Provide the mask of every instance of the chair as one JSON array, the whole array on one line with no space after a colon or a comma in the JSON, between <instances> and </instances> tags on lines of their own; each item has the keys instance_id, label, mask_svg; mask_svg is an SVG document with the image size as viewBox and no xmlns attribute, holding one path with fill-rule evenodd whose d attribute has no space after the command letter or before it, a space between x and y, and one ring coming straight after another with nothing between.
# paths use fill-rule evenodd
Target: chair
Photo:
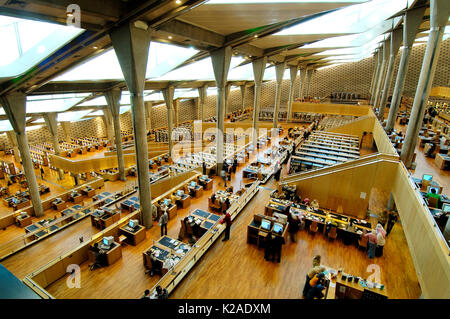
<instances>
[{"instance_id":1,"label":"chair","mask_svg":"<svg viewBox=\"0 0 450 319\"><path fill-rule=\"evenodd\" d=\"M430 198L427 198L428 203L428 207L435 208L437 207L438 202L438 198L432 197L428 197Z\"/></svg>"},{"instance_id":2,"label":"chair","mask_svg":"<svg viewBox=\"0 0 450 319\"><path fill-rule=\"evenodd\" d=\"M335 227L331 227L331 228L328 233L328 237L329 239L333 239L333 240L337 238L337 228Z\"/></svg>"},{"instance_id":3,"label":"chair","mask_svg":"<svg viewBox=\"0 0 450 319\"><path fill-rule=\"evenodd\" d=\"M318 230L318 223L315 221L313 221L310 226L309 230L311 231L309 232L316 233Z\"/></svg>"},{"instance_id":4,"label":"chair","mask_svg":"<svg viewBox=\"0 0 450 319\"><path fill-rule=\"evenodd\" d=\"M368 237L364 236L362 237L358 240L358 247L361 248L367 249L368 239Z\"/></svg>"}]
</instances>

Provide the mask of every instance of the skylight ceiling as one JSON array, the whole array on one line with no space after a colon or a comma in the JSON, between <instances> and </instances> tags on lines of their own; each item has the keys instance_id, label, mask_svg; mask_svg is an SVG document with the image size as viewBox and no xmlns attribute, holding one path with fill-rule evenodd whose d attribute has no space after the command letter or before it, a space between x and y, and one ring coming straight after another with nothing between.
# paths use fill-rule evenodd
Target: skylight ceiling
<instances>
[{"instance_id":1,"label":"skylight ceiling","mask_svg":"<svg viewBox=\"0 0 450 319\"><path fill-rule=\"evenodd\" d=\"M408 8L415 0L374 0L363 3L345 7L321 16L285 29L274 35L296 35L319 34L348 34L364 32L374 27L378 24L404 9Z\"/></svg>"},{"instance_id":2,"label":"skylight ceiling","mask_svg":"<svg viewBox=\"0 0 450 319\"><path fill-rule=\"evenodd\" d=\"M78 97L76 98L64 98L45 100L27 100L26 105L26 113L36 113L57 112L61 112L65 111L69 109L78 103L84 98Z\"/></svg>"},{"instance_id":3,"label":"skylight ceiling","mask_svg":"<svg viewBox=\"0 0 450 319\"><path fill-rule=\"evenodd\" d=\"M17 77L25 72L54 52L62 46L84 31L83 29L42 22L9 17L0 15L0 38L2 43L2 47L0 51L0 79L5 78Z\"/></svg>"},{"instance_id":4,"label":"skylight ceiling","mask_svg":"<svg viewBox=\"0 0 450 319\"><path fill-rule=\"evenodd\" d=\"M76 121L84 117L84 116L89 114L93 110L82 110L84 111L79 111L69 112L59 113L57 118L58 122L64 122Z\"/></svg>"},{"instance_id":5,"label":"skylight ceiling","mask_svg":"<svg viewBox=\"0 0 450 319\"><path fill-rule=\"evenodd\" d=\"M70 81L93 80L124 80L122 72L116 55L113 49L109 49L103 53L54 79L52 81ZM192 48L186 48L169 44L155 42L151 42L147 64L146 78L154 78L162 76L186 60L195 55L199 51Z\"/></svg>"}]
</instances>

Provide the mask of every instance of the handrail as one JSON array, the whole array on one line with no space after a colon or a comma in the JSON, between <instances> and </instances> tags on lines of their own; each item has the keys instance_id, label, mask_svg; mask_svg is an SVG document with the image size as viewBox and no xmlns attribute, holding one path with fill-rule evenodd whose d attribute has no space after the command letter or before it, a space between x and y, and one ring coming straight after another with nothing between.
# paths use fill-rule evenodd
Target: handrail
<instances>
[{"instance_id":1,"label":"handrail","mask_svg":"<svg viewBox=\"0 0 450 319\"><path fill-rule=\"evenodd\" d=\"M26 285L31 289L43 299L55 299L51 294L41 287L31 279L27 277L26 276L22 282Z\"/></svg>"}]
</instances>

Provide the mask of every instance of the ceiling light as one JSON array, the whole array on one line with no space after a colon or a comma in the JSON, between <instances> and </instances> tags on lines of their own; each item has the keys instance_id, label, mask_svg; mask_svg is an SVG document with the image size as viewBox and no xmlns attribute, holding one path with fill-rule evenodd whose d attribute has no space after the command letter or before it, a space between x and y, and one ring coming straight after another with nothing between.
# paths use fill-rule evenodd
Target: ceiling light
<instances>
[{"instance_id":1,"label":"ceiling light","mask_svg":"<svg viewBox=\"0 0 450 319\"><path fill-rule=\"evenodd\" d=\"M168 36L168 39L172 39L172 36Z\"/></svg>"},{"instance_id":2,"label":"ceiling light","mask_svg":"<svg viewBox=\"0 0 450 319\"><path fill-rule=\"evenodd\" d=\"M94 48L95 50L99 48L97 46L93 46L93 50Z\"/></svg>"},{"instance_id":3,"label":"ceiling light","mask_svg":"<svg viewBox=\"0 0 450 319\"><path fill-rule=\"evenodd\" d=\"M180 0L176 0L176 4L179 4L177 5L181 4L181 1Z\"/></svg>"},{"instance_id":4,"label":"ceiling light","mask_svg":"<svg viewBox=\"0 0 450 319\"><path fill-rule=\"evenodd\" d=\"M258 35L256 34L255 33L254 38L258 38Z\"/></svg>"}]
</instances>

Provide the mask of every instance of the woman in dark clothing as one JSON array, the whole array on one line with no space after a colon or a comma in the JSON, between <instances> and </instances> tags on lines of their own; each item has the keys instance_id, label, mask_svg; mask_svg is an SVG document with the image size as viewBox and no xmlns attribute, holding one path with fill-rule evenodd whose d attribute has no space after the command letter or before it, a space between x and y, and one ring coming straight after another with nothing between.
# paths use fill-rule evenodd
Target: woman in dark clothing
<instances>
[{"instance_id":1,"label":"woman in dark clothing","mask_svg":"<svg viewBox=\"0 0 450 319\"><path fill-rule=\"evenodd\" d=\"M290 214L288 214L288 218L289 228L288 230L290 234L291 241L295 243L296 241L297 232L299 231L299 220Z\"/></svg>"},{"instance_id":2,"label":"woman in dark clothing","mask_svg":"<svg viewBox=\"0 0 450 319\"><path fill-rule=\"evenodd\" d=\"M264 248L265 250L264 257L266 261L272 261L273 259L273 238L271 233L269 233L266 237L264 243Z\"/></svg>"}]
</instances>

